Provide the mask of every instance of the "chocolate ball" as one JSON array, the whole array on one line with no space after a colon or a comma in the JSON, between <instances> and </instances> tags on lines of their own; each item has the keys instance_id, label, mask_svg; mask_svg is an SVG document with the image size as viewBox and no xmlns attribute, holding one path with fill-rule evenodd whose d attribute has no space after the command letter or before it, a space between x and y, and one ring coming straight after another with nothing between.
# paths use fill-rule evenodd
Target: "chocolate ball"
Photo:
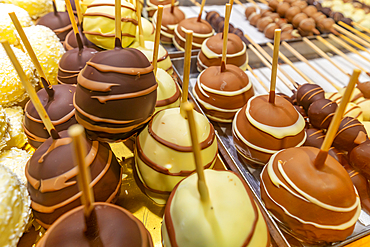
<instances>
[{"instance_id":1,"label":"chocolate ball","mask_svg":"<svg viewBox=\"0 0 370 247\"><path fill-rule=\"evenodd\" d=\"M277 7L277 10L276 11L280 16L282 19L285 15L286 11L290 8L290 4L286 2L284 2L280 3Z\"/></svg>"},{"instance_id":2,"label":"chocolate ball","mask_svg":"<svg viewBox=\"0 0 370 247\"><path fill-rule=\"evenodd\" d=\"M364 82L360 83L362 82L357 83L357 88L361 91L363 95L366 99L370 99L370 81L366 81L368 82Z\"/></svg>"},{"instance_id":3,"label":"chocolate ball","mask_svg":"<svg viewBox=\"0 0 370 247\"><path fill-rule=\"evenodd\" d=\"M56 14L53 12L51 12L47 14L38 19L36 23L38 25L42 25L48 27L52 30L53 30L60 40L60 41L64 41L67 35L72 29L72 25L70 21L69 16L67 12L57 12Z\"/></svg>"},{"instance_id":4,"label":"chocolate ball","mask_svg":"<svg viewBox=\"0 0 370 247\"><path fill-rule=\"evenodd\" d=\"M350 117L344 117L341 122L333 143L333 146L337 148L337 149L344 150L349 152L354 148L360 144L368 140L367 135L367 133L364 126L357 119Z\"/></svg>"},{"instance_id":5,"label":"chocolate ball","mask_svg":"<svg viewBox=\"0 0 370 247\"><path fill-rule=\"evenodd\" d=\"M309 128L305 130L306 132L307 137L305 142L304 145L305 146L309 146L319 148L321 148L321 146L324 140L325 136L324 131L320 129L310 128Z\"/></svg>"},{"instance_id":6,"label":"chocolate ball","mask_svg":"<svg viewBox=\"0 0 370 247\"><path fill-rule=\"evenodd\" d=\"M276 11L278 6L280 2L277 0L273 0L269 1L268 5L272 11Z\"/></svg>"},{"instance_id":7,"label":"chocolate ball","mask_svg":"<svg viewBox=\"0 0 370 247\"><path fill-rule=\"evenodd\" d=\"M250 25L255 26L256 28L257 22L261 17L261 14L258 14L255 12L251 14L248 19L250 23Z\"/></svg>"},{"instance_id":8,"label":"chocolate ball","mask_svg":"<svg viewBox=\"0 0 370 247\"><path fill-rule=\"evenodd\" d=\"M293 6L291 7L286 11L285 16L285 18L289 21L287 22L292 22L293 18L298 14L301 13L301 8L297 6Z\"/></svg>"},{"instance_id":9,"label":"chocolate ball","mask_svg":"<svg viewBox=\"0 0 370 247\"><path fill-rule=\"evenodd\" d=\"M327 7L323 7L321 10L321 12L327 16L328 18L330 16L332 11L331 12L331 8Z\"/></svg>"},{"instance_id":10,"label":"chocolate ball","mask_svg":"<svg viewBox=\"0 0 370 247\"><path fill-rule=\"evenodd\" d=\"M257 29L261 32L263 32L266 27L274 21L270 18L272 17L264 17L260 19L257 22Z\"/></svg>"},{"instance_id":11,"label":"chocolate ball","mask_svg":"<svg viewBox=\"0 0 370 247\"><path fill-rule=\"evenodd\" d=\"M298 14L293 18L292 23L292 24L294 28L298 28L301 21L308 18L308 16L304 13L300 13Z\"/></svg>"},{"instance_id":12,"label":"chocolate ball","mask_svg":"<svg viewBox=\"0 0 370 247\"><path fill-rule=\"evenodd\" d=\"M251 14L257 11L256 7L254 6L250 6L246 8L245 13L246 18L248 19Z\"/></svg>"},{"instance_id":13,"label":"chocolate ball","mask_svg":"<svg viewBox=\"0 0 370 247\"><path fill-rule=\"evenodd\" d=\"M311 125L316 128L319 129L327 129L329 126L336 110L338 106L336 103L328 99L320 99L312 103L308 109L308 116L310 120Z\"/></svg>"},{"instance_id":14,"label":"chocolate ball","mask_svg":"<svg viewBox=\"0 0 370 247\"><path fill-rule=\"evenodd\" d=\"M351 151L349 157L350 164L357 170L361 171L362 174L368 179L370 179L370 154L369 156L370 150L370 141L368 140L360 144Z\"/></svg>"},{"instance_id":15,"label":"chocolate ball","mask_svg":"<svg viewBox=\"0 0 370 247\"><path fill-rule=\"evenodd\" d=\"M272 23L270 24L266 27L264 31L265 37L270 39L274 39L275 29L279 29L280 28L278 24L274 23Z\"/></svg>"},{"instance_id":16,"label":"chocolate ball","mask_svg":"<svg viewBox=\"0 0 370 247\"><path fill-rule=\"evenodd\" d=\"M334 19L335 22L337 22L341 21L344 17L344 15L342 13L338 12L332 12L330 16L330 17Z\"/></svg>"},{"instance_id":17,"label":"chocolate ball","mask_svg":"<svg viewBox=\"0 0 370 247\"><path fill-rule=\"evenodd\" d=\"M317 10L315 6L311 5L308 6L301 11L306 14L306 15L310 17L317 12Z\"/></svg>"},{"instance_id":18,"label":"chocolate ball","mask_svg":"<svg viewBox=\"0 0 370 247\"><path fill-rule=\"evenodd\" d=\"M300 85L297 90L296 98L297 100L297 104L300 105L307 111L311 103L312 103L317 100L326 98L325 97L324 90L318 85L314 84L306 84Z\"/></svg>"},{"instance_id":19,"label":"chocolate ball","mask_svg":"<svg viewBox=\"0 0 370 247\"><path fill-rule=\"evenodd\" d=\"M295 1L290 5L292 6L296 6L300 8L301 10L305 8L306 6L307 8L307 2L305 1Z\"/></svg>"}]
</instances>

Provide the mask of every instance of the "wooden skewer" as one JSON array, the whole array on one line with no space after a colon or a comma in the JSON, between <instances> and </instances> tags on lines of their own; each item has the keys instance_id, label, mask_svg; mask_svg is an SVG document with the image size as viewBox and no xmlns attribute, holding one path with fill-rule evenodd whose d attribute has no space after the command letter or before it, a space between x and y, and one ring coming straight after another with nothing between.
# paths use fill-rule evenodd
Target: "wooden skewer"
<instances>
[{"instance_id":1,"label":"wooden skewer","mask_svg":"<svg viewBox=\"0 0 370 247\"><path fill-rule=\"evenodd\" d=\"M248 72L249 70L252 74L258 81L267 92L270 90L267 88L267 87L262 81L255 73L252 68L248 65L247 66Z\"/></svg>"},{"instance_id":2,"label":"wooden skewer","mask_svg":"<svg viewBox=\"0 0 370 247\"><path fill-rule=\"evenodd\" d=\"M141 16L141 4L139 0L137 0L136 3L136 12L138 21L139 37L139 46L145 48L145 44L144 41L142 25ZM159 26L160 29L162 27L160 26ZM154 59L153 57L153 61L154 63ZM157 35L157 31L156 34L154 35ZM157 28L159 27L158 26L156 27ZM155 72L157 71L155 70L154 70Z\"/></svg>"},{"instance_id":3,"label":"wooden skewer","mask_svg":"<svg viewBox=\"0 0 370 247\"><path fill-rule=\"evenodd\" d=\"M365 32L370 33L370 29L363 26L358 23L354 22L350 23L354 26L359 28L363 30L363 31L367 31Z\"/></svg>"},{"instance_id":4,"label":"wooden skewer","mask_svg":"<svg viewBox=\"0 0 370 247\"><path fill-rule=\"evenodd\" d=\"M77 13L78 21L80 26L82 27L82 23L83 19L81 10L79 0L75 0L76 11Z\"/></svg>"},{"instance_id":5,"label":"wooden skewer","mask_svg":"<svg viewBox=\"0 0 370 247\"><path fill-rule=\"evenodd\" d=\"M186 118L186 113L184 109L183 108L183 104L188 101L188 91L190 75L191 59L191 51L193 39L193 31L191 31L187 30L186 32L185 30L185 39L186 37L185 46L185 51L184 56L185 54L184 63L183 80L182 91L182 95L180 107L180 113L182 117Z\"/></svg>"},{"instance_id":6,"label":"wooden skewer","mask_svg":"<svg viewBox=\"0 0 370 247\"><path fill-rule=\"evenodd\" d=\"M343 27L351 31L359 36L368 42L370 42L370 37L356 29L345 23L341 21L337 23L339 24Z\"/></svg>"},{"instance_id":7,"label":"wooden skewer","mask_svg":"<svg viewBox=\"0 0 370 247\"><path fill-rule=\"evenodd\" d=\"M52 3L54 15L58 15L57 5L55 0L52 0Z\"/></svg>"},{"instance_id":8,"label":"wooden skewer","mask_svg":"<svg viewBox=\"0 0 370 247\"><path fill-rule=\"evenodd\" d=\"M201 151L196 128L192 104L188 102L184 102L186 103L183 103L183 109L185 110L188 120L188 121L190 132L192 143L192 147L196 166L196 170L198 177L198 189L200 196L201 200L205 205L209 205L210 204L210 200L209 193L204 174L204 168L202 162Z\"/></svg>"},{"instance_id":9,"label":"wooden skewer","mask_svg":"<svg viewBox=\"0 0 370 247\"><path fill-rule=\"evenodd\" d=\"M313 84L315 83L310 79L300 70L281 52L279 52L279 56L283 61L289 65L303 78L304 78L308 83ZM268 42L267 45L269 48L274 49L273 45L272 44Z\"/></svg>"},{"instance_id":10,"label":"wooden skewer","mask_svg":"<svg viewBox=\"0 0 370 247\"><path fill-rule=\"evenodd\" d=\"M331 39L343 47L351 52L355 53L356 54L365 60L369 62L370 62L370 59L364 56L351 46L334 35L333 34L329 34L329 38Z\"/></svg>"},{"instance_id":11,"label":"wooden skewer","mask_svg":"<svg viewBox=\"0 0 370 247\"><path fill-rule=\"evenodd\" d=\"M320 36L316 36L317 40L318 40L324 44L333 51L337 54L345 59L349 62L353 64L353 65L357 67L368 75L370 76L370 73L365 69L361 66L351 59L346 55L334 46Z\"/></svg>"},{"instance_id":12,"label":"wooden skewer","mask_svg":"<svg viewBox=\"0 0 370 247\"><path fill-rule=\"evenodd\" d=\"M196 6L199 7L201 7L201 3L200 5L196 0L188 0Z\"/></svg>"},{"instance_id":13,"label":"wooden skewer","mask_svg":"<svg viewBox=\"0 0 370 247\"><path fill-rule=\"evenodd\" d=\"M361 50L366 52L370 54L370 51L364 47L357 43L351 39L342 34L340 34L339 37L347 42Z\"/></svg>"},{"instance_id":14,"label":"wooden skewer","mask_svg":"<svg viewBox=\"0 0 370 247\"><path fill-rule=\"evenodd\" d=\"M115 0L115 47L118 48L122 48L122 39L121 22L121 0Z\"/></svg>"},{"instance_id":15,"label":"wooden skewer","mask_svg":"<svg viewBox=\"0 0 370 247\"><path fill-rule=\"evenodd\" d=\"M264 65L270 69L272 69L272 67L271 65L251 44L249 44L248 47L252 52L256 54L257 57L261 60ZM292 92L294 89L294 87L288 82L287 82L285 78L284 78L279 74L277 74L277 76Z\"/></svg>"},{"instance_id":16,"label":"wooden skewer","mask_svg":"<svg viewBox=\"0 0 370 247\"><path fill-rule=\"evenodd\" d=\"M27 78L25 73L22 68L21 65L15 55L14 52L7 41L1 41L2 46L3 44L4 49L6 52L14 67L18 74L20 79L30 98L35 108L43 122L49 134L53 139L56 139L61 138L60 137L50 119L46 111L37 95L36 91Z\"/></svg>"},{"instance_id":17,"label":"wooden skewer","mask_svg":"<svg viewBox=\"0 0 370 247\"><path fill-rule=\"evenodd\" d=\"M346 88L344 95L340 103L330 124L329 128L322 145L319 153L315 160L314 164L317 169L323 169L327 155L329 150L336 135L343 116L344 112L352 94L354 88L358 80L359 74L360 76L361 70L355 69L352 74L349 83Z\"/></svg>"},{"instance_id":18,"label":"wooden skewer","mask_svg":"<svg viewBox=\"0 0 370 247\"><path fill-rule=\"evenodd\" d=\"M254 41L246 34L244 35L248 40L248 41L252 43L263 56L271 63L272 63L272 59L270 55L258 44ZM279 65L278 67L279 71L296 87L298 87L298 86L294 79L292 79L290 75L285 72Z\"/></svg>"},{"instance_id":19,"label":"wooden skewer","mask_svg":"<svg viewBox=\"0 0 370 247\"><path fill-rule=\"evenodd\" d=\"M331 63L338 69L343 73L348 76L350 77L351 75L345 71L339 66L324 52L309 40L305 37L304 36L303 41L307 44L317 53L322 57L326 59Z\"/></svg>"},{"instance_id":20,"label":"wooden skewer","mask_svg":"<svg viewBox=\"0 0 370 247\"><path fill-rule=\"evenodd\" d=\"M31 45L23 29L23 28L14 12L10 13L9 14L9 15L21 39L39 75L43 86L47 92L49 101L51 101L54 97L54 91L51 84L50 83L47 79L45 74Z\"/></svg>"},{"instance_id":21,"label":"wooden skewer","mask_svg":"<svg viewBox=\"0 0 370 247\"><path fill-rule=\"evenodd\" d=\"M305 58L297 51L287 43L284 41L283 40L282 44L285 48L291 52L294 56L298 58L298 59L306 64L318 74L327 81L336 89L339 91L341 88L324 75L319 71L312 65L309 62L309 61Z\"/></svg>"},{"instance_id":22,"label":"wooden skewer","mask_svg":"<svg viewBox=\"0 0 370 247\"><path fill-rule=\"evenodd\" d=\"M67 9L68 14L72 25L73 30L75 35L79 50L81 51L83 48L83 44L77 26L75 19L75 18L70 1L71 0L66 0L65 2Z\"/></svg>"},{"instance_id":23,"label":"wooden skewer","mask_svg":"<svg viewBox=\"0 0 370 247\"><path fill-rule=\"evenodd\" d=\"M225 13L224 25L223 36L223 46L222 51L221 68L221 72L225 72L226 68L227 47L228 38L229 24L229 20L231 12L231 6L230 4L226 4Z\"/></svg>"},{"instance_id":24,"label":"wooden skewer","mask_svg":"<svg viewBox=\"0 0 370 247\"><path fill-rule=\"evenodd\" d=\"M357 36L345 29L335 24L333 26L336 30L345 35L354 40L358 43L359 43L368 48L370 48L370 44L364 40Z\"/></svg>"},{"instance_id":25,"label":"wooden skewer","mask_svg":"<svg viewBox=\"0 0 370 247\"><path fill-rule=\"evenodd\" d=\"M239 0L234 0L237 4L241 6L245 9L248 8L246 6L242 4ZM258 4L257 6L259 7Z\"/></svg>"},{"instance_id":26,"label":"wooden skewer","mask_svg":"<svg viewBox=\"0 0 370 247\"><path fill-rule=\"evenodd\" d=\"M271 79L269 97L269 101L272 105L273 104L275 103L275 97L276 83L277 71L279 54L280 42L281 29L275 29L274 36L274 40L273 55L272 62Z\"/></svg>"},{"instance_id":27,"label":"wooden skewer","mask_svg":"<svg viewBox=\"0 0 370 247\"><path fill-rule=\"evenodd\" d=\"M201 18L205 4L206 0L202 0L202 2L200 8L200 12L198 16L197 21L200 22L201 20Z\"/></svg>"},{"instance_id":28,"label":"wooden skewer","mask_svg":"<svg viewBox=\"0 0 370 247\"><path fill-rule=\"evenodd\" d=\"M163 11L163 5L158 5L157 15L157 19L155 33L154 49L153 54L153 60L152 64L154 68L153 72L155 76L157 72L157 64L158 56L160 41L160 35L162 19Z\"/></svg>"},{"instance_id":29,"label":"wooden skewer","mask_svg":"<svg viewBox=\"0 0 370 247\"><path fill-rule=\"evenodd\" d=\"M177 0L171 0L171 7L170 12L173 13L174 12L175 2Z\"/></svg>"}]
</instances>

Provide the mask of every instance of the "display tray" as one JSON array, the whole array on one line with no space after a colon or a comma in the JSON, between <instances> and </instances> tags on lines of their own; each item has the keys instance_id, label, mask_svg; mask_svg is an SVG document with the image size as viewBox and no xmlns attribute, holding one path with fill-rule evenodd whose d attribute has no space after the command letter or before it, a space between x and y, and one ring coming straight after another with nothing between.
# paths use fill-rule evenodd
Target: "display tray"
<instances>
[{"instance_id":1,"label":"display tray","mask_svg":"<svg viewBox=\"0 0 370 247\"><path fill-rule=\"evenodd\" d=\"M260 196L260 181L259 176L263 168L254 168L247 164L244 160L240 158L233 143L231 124L232 123L226 124L216 122L209 120L213 124L220 142L219 148L222 158L228 167L232 170L236 170L246 181L252 190L256 201L262 209L263 213L268 211L264 206ZM279 228L277 223L272 218L269 213L267 219L271 235L279 247L282 246L294 246L309 247L324 246L322 245L313 245L302 243L288 234L283 227ZM346 239L345 241L333 243L329 246L336 246L334 247L344 246L365 236L370 234L370 217L366 212L362 211L359 219L356 224L353 234ZM189 86L189 96L192 101L194 101L198 109L200 109L199 105L195 100L192 93L192 88L199 74L196 67L196 61L197 55L192 55L191 70ZM180 84L182 80L183 62L183 58L177 58L172 60L173 62L175 74L178 74ZM266 91L259 90L255 90L256 94L266 93ZM277 91L285 91L280 88L281 84L277 86ZM254 82L255 89L257 85ZM252 63L252 65L250 66L256 66Z\"/></svg>"}]
</instances>

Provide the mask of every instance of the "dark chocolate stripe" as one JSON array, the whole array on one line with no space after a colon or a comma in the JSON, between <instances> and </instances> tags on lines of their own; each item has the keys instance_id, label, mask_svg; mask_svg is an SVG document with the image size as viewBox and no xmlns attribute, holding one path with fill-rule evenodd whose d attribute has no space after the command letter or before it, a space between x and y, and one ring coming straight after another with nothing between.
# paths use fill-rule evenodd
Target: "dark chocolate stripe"
<instances>
[{"instance_id":1,"label":"dark chocolate stripe","mask_svg":"<svg viewBox=\"0 0 370 247\"><path fill-rule=\"evenodd\" d=\"M148 130L150 135L158 142L163 145L176 151L183 152L192 152L192 146L182 146L175 144L163 139L157 135L156 135L152 129L152 122L155 117L155 115L149 123L148 128ZM201 150L202 150L210 146L213 142L215 138L215 135L213 125L210 123L209 122L210 127L210 131L209 135L204 141L200 143L200 146ZM156 115L158 113L157 111Z\"/></svg>"}]
</instances>

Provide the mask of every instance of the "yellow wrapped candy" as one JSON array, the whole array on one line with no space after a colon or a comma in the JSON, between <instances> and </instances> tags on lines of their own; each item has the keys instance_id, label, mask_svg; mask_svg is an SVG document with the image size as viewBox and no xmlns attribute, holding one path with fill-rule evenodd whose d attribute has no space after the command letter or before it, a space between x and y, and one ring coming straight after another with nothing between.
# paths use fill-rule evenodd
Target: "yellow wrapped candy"
<instances>
[{"instance_id":1,"label":"yellow wrapped candy","mask_svg":"<svg viewBox=\"0 0 370 247\"><path fill-rule=\"evenodd\" d=\"M58 70L58 63L62 56L66 52L63 46L56 35L50 28L41 25L38 25L25 28L24 29L27 37L32 47L35 52L38 59L47 78L51 84L57 84L56 78Z\"/></svg>"},{"instance_id":2,"label":"yellow wrapped candy","mask_svg":"<svg viewBox=\"0 0 370 247\"><path fill-rule=\"evenodd\" d=\"M92 4L88 6L86 11L84 15L83 27L86 38L96 45L102 48L107 49L114 49L115 31L115 15L114 0L95 0ZM127 47L134 41L136 33L137 20L136 13L134 5L125 1L121 1L121 15L122 47Z\"/></svg>"},{"instance_id":3,"label":"yellow wrapped candy","mask_svg":"<svg viewBox=\"0 0 370 247\"><path fill-rule=\"evenodd\" d=\"M36 19L44 15L49 12L53 11L52 6L52 1L48 0L4 0L5 3L11 3L18 6L27 11L32 19Z\"/></svg>"},{"instance_id":4,"label":"yellow wrapped candy","mask_svg":"<svg viewBox=\"0 0 370 247\"><path fill-rule=\"evenodd\" d=\"M19 77L6 53L2 47L0 49L0 105L5 106L11 106L18 103L22 101L26 98L26 92ZM21 65L27 77L31 84L35 86L38 82L38 78L36 76L36 70L32 62L28 56L19 49L13 47L13 50Z\"/></svg>"},{"instance_id":5,"label":"yellow wrapped candy","mask_svg":"<svg viewBox=\"0 0 370 247\"><path fill-rule=\"evenodd\" d=\"M23 27L27 27L33 25L32 21L28 13L23 9L19 7L12 4L8 4L0 3L0 39L3 39L8 40L9 43L14 45L18 45L20 43L19 42L16 36L17 31L16 30L8 14L8 13L15 12L16 15L20 22Z\"/></svg>"}]
</instances>

